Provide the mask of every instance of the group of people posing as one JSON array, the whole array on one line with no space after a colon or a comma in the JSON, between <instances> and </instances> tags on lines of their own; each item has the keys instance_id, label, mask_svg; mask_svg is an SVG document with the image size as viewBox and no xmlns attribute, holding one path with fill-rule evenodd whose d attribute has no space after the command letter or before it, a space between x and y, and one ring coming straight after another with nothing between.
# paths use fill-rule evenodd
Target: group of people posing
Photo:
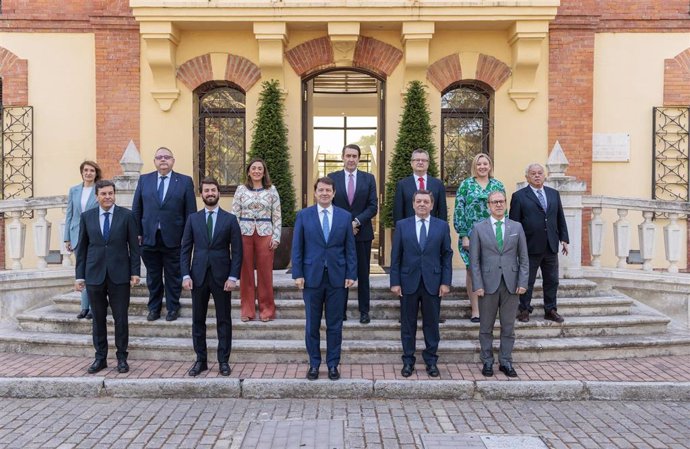
<instances>
[{"instance_id":1,"label":"group of people posing","mask_svg":"<svg viewBox=\"0 0 690 449\"><path fill-rule=\"evenodd\" d=\"M95 373L107 367L106 312L109 303L114 317L118 373L127 372L128 316L131 286L139 283L140 258L147 268L148 321L160 319L164 296L168 322L179 318L181 288L192 291L192 333L196 360L187 373L193 377L208 369L205 325L210 295L214 298L218 337L217 366L221 375L229 376L232 333L230 291L240 284L241 321L256 320L256 302L260 321L276 319L272 277L273 253L280 243L281 222L280 199L262 159L248 162L245 183L236 189L230 213L218 207L220 192L216 179L201 179L200 192L205 207L197 212L192 178L172 171L175 160L170 149L161 146L154 155L155 171L140 176L131 211L115 205L115 183L102 179L98 164L89 160L80 165L83 182L70 189L64 242L76 255L76 289L83 292L79 318L93 318L93 341L97 356L87 372ZM558 191L544 186L544 167L533 163L524 171L528 186L512 194L508 217L504 184L492 177L492 162L487 154L478 154L472 162L472 175L458 187L454 217L461 256L467 267L467 290L471 306L470 320L478 323L483 375L493 376L493 326L500 310L501 336L498 368L509 377L518 376L512 364L515 320L530 321L531 299L538 268L542 270L545 319L564 322L557 310L558 252L568 253L568 232ZM348 288L357 283L359 323L370 324L370 258L374 233L372 221L379 209L374 176L357 169L362 150L352 143L341 150L344 168L314 182L315 204L297 213L292 245L292 278L303 293L305 308L305 342L309 359L308 380L318 380L321 365L320 324L325 314L328 379L338 380L343 321L347 320ZM411 154L412 175L397 183L393 212L395 225L390 270L390 289L400 300L403 377L410 377L415 369L417 317L421 308L425 348L422 354L428 376L439 377L438 356L441 299L451 291L452 253L444 184L428 174L429 153L419 148Z\"/></svg>"}]
</instances>

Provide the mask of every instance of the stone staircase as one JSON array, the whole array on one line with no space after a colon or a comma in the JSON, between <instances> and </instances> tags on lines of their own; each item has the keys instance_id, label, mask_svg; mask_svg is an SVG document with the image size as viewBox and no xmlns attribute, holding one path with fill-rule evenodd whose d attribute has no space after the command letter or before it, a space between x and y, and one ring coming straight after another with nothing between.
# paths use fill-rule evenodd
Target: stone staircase
<instances>
[{"instance_id":1,"label":"stone staircase","mask_svg":"<svg viewBox=\"0 0 690 449\"><path fill-rule=\"evenodd\" d=\"M670 320L658 312L616 291L600 291L595 283L583 280L562 280L559 292L559 311L565 318L565 323L561 324L543 320L540 284L535 289L535 310L529 323L516 323L515 361L539 361L578 360L690 354L690 332L669 326ZM304 307L300 291L296 290L287 275L275 275L277 320L265 323L257 321L243 323L239 319L239 299L233 299L233 342L231 362L302 363L307 360L304 342ZM16 325L5 325L0 331L0 351L92 357L91 321L75 319L79 309L79 293L69 292L52 297L49 304L18 314ZM387 289L387 275L372 275L371 324L359 324L355 290L350 290L349 320L344 323L343 363L400 363L399 302ZM147 290L144 286L133 289L130 310L130 358L185 361L194 359L191 338L191 299L188 292L184 292L180 319L169 323L163 319L153 322L146 321ZM469 305L462 286L454 286L450 297L443 300L442 307L441 342L439 352L441 362L475 362L479 360L478 325L469 321ZM210 355L216 348L214 308L211 303L207 322ZM112 346L112 320L109 316L109 338ZM424 345L419 323L418 346ZM325 329L321 340L325 346Z\"/></svg>"}]
</instances>

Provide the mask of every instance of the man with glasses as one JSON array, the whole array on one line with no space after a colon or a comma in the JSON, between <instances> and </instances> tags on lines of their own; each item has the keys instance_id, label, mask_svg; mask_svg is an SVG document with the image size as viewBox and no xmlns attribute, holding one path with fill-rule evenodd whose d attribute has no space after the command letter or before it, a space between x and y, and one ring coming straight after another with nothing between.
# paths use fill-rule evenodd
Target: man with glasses
<instances>
[{"instance_id":1,"label":"man with glasses","mask_svg":"<svg viewBox=\"0 0 690 449\"><path fill-rule=\"evenodd\" d=\"M543 166L534 162L526 168L525 175L528 185L514 193L511 199L509 217L521 223L526 233L529 257L529 275L527 291L521 295L518 316L518 321L527 322L532 311L531 301L537 270L541 268L543 288L545 319L560 323L565 321L557 311L557 291L559 283L559 241L562 245L561 253L567 256L569 239L566 221L560 196L557 190L544 186L545 176Z\"/></svg>"},{"instance_id":2,"label":"man with glasses","mask_svg":"<svg viewBox=\"0 0 690 449\"><path fill-rule=\"evenodd\" d=\"M428 171L430 159L428 152L422 149L417 149L412 152L411 159L413 175L402 179L397 183L395 197L393 207L393 219L395 224L402 219L414 216L415 212L413 206L413 196L416 191L421 190L425 190L431 192L433 196L433 208L431 211L431 216L447 221L447 209L445 188L441 180L428 175Z\"/></svg>"},{"instance_id":3,"label":"man with glasses","mask_svg":"<svg viewBox=\"0 0 690 449\"><path fill-rule=\"evenodd\" d=\"M479 339L481 348L480 357L483 363L482 374L487 377L493 376L493 330L497 314L500 309L500 334L499 369L509 377L518 377L512 365L512 351L515 339L514 325L519 302L518 295L525 293L529 274L529 259L525 234L521 223L505 218L506 200L505 192L495 191L488 196L488 206L491 216L475 224L470 235L470 265L473 289L479 298L480 324Z\"/></svg>"},{"instance_id":4,"label":"man with glasses","mask_svg":"<svg viewBox=\"0 0 690 449\"><path fill-rule=\"evenodd\" d=\"M180 247L185 223L189 215L196 211L196 200L191 177L172 171L175 160L171 151L165 147L159 147L154 156L154 164L157 170L140 176L134 196L132 208L139 230L139 242L142 247L142 258L147 270L146 276L149 293L147 321L154 321L160 318L163 294L165 293L167 314L166 321L174 321L179 317L180 297L182 285L180 261Z\"/></svg>"}]
</instances>

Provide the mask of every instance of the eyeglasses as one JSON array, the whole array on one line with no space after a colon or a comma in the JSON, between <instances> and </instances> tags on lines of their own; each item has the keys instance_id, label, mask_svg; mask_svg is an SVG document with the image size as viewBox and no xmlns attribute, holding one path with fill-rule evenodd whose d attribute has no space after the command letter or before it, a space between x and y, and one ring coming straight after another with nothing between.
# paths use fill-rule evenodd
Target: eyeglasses
<instances>
[{"instance_id":1,"label":"eyeglasses","mask_svg":"<svg viewBox=\"0 0 690 449\"><path fill-rule=\"evenodd\" d=\"M490 203L488 204L497 205L501 205L506 203L506 201L504 200L493 200L488 202Z\"/></svg>"},{"instance_id":2,"label":"eyeglasses","mask_svg":"<svg viewBox=\"0 0 690 449\"><path fill-rule=\"evenodd\" d=\"M173 156L167 155L158 155L154 157L156 158L154 159L159 160L168 160L173 159Z\"/></svg>"},{"instance_id":3,"label":"eyeglasses","mask_svg":"<svg viewBox=\"0 0 690 449\"><path fill-rule=\"evenodd\" d=\"M426 163L430 162L429 161L429 159L413 159L410 161L417 163L421 162Z\"/></svg>"}]
</instances>

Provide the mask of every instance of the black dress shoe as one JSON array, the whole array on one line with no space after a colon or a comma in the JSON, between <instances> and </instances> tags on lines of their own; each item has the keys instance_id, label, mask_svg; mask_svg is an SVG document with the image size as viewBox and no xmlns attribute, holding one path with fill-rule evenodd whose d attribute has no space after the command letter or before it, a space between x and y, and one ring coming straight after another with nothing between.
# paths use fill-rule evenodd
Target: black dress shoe
<instances>
[{"instance_id":1,"label":"black dress shoe","mask_svg":"<svg viewBox=\"0 0 690 449\"><path fill-rule=\"evenodd\" d=\"M87 373L92 374L94 374L108 367L105 359L95 359L91 366L87 369Z\"/></svg>"},{"instance_id":2,"label":"black dress shoe","mask_svg":"<svg viewBox=\"0 0 690 449\"><path fill-rule=\"evenodd\" d=\"M220 362L219 365L219 371L222 376L229 376L231 372L231 369L228 362Z\"/></svg>"},{"instance_id":3,"label":"black dress shoe","mask_svg":"<svg viewBox=\"0 0 690 449\"><path fill-rule=\"evenodd\" d=\"M482 371L481 372L483 376L488 377L492 377L494 374L493 368L493 364L491 363L485 362L483 365Z\"/></svg>"},{"instance_id":4,"label":"black dress shoe","mask_svg":"<svg viewBox=\"0 0 690 449\"><path fill-rule=\"evenodd\" d=\"M343 317L343 321L348 321L347 313L345 313Z\"/></svg>"},{"instance_id":5,"label":"black dress shoe","mask_svg":"<svg viewBox=\"0 0 690 449\"><path fill-rule=\"evenodd\" d=\"M517 315L517 317L518 321L523 322L529 322L529 312L526 310L520 310Z\"/></svg>"},{"instance_id":6,"label":"black dress shoe","mask_svg":"<svg viewBox=\"0 0 690 449\"><path fill-rule=\"evenodd\" d=\"M147 321L155 321L159 319L160 317L160 312L158 311L149 311L148 315L147 316Z\"/></svg>"},{"instance_id":7,"label":"black dress shoe","mask_svg":"<svg viewBox=\"0 0 690 449\"><path fill-rule=\"evenodd\" d=\"M89 312L89 309L81 309L80 313L77 316L78 319L84 319Z\"/></svg>"},{"instance_id":8,"label":"black dress shoe","mask_svg":"<svg viewBox=\"0 0 690 449\"><path fill-rule=\"evenodd\" d=\"M471 316L470 321L473 323L480 323L480 317L472 317Z\"/></svg>"},{"instance_id":9,"label":"black dress shoe","mask_svg":"<svg viewBox=\"0 0 690 449\"><path fill-rule=\"evenodd\" d=\"M431 377L439 377L440 375L440 373L436 365L434 364L430 365L428 365L426 366L426 370L427 374Z\"/></svg>"},{"instance_id":10,"label":"black dress shoe","mask_svg":"<svg viewBox=\"0 0 690 449\"><path fill-rule=\"evenodd\" d=\"M120 359L119 361L118 359L117 369L118 373L127 373L129 370L129 366L126 359Z\"/></svg>"},{"instance_id":11,"label":"black dress shoe","mask_svg":"<svg viewBox=\"0 0 690 449\"><path fill-rule=\"evenodd\" d=\"M550 320L559 323L563 323L564 319L559 315L555 309L552 309L547 312L546 311L545 316L544 315L545 320Z\"/></svg>"},{"instance_id":12,"label":"black dress shoe","mask_svg":"<svg viewBox=\"0 0 690 449\"><path fill-rule=\"evenodd\" d=\"M504 373L507 377L513 377L513 378L518 376L516 372L511 363L507 363L499 366L499 370Z\"/></svg>"},{"instance_id":13,"label":"black dress shoe","mask_svg":"<svg viewBox=\"0 0 690 449\"><path fill-rule=\"evenodd\" d=\"M175 321L179 316L179 311L175 310L174 310L168 312L166 317L166 321Z\"/></svg>"},{"instance_id":14,"label":"black dress shoe","mask_svg":"<svg viewBox=\"0 0 690 449\"><path fill-rule=\"evenodd\" d=\"M337 368L338 367L330 367L332 368L328 368L328 378L333 381L340 379L340 374Z\"/></svg>"},{"instance_id":15,"label":"black dress shoe","mask_svg":"<svg viewBox=\"0 0 690 449\"><path fill-rule=\"evenodd\" d=\"M87 313L85 318L88 320L89 320L93 319L93 315L91 310L89 310L88 313Z\"/></svg>"},{"instance_id":16,"label":"black dress shoe","mask_svg":"<svg viewBox=\"0 0 690 449\"><path fill-rule=\"evenodd\" d=\"M359 320L361 324L369 324L370 322L370 318L368 313L364 312L365 313L361 313L360 318L360 320Z\"/></svg>"},{"instance_id":17,"label":"black dress shoe","mask_svg":"<svg viewBox=\"0 0 690 449\"><path fill-rule=\"evenodd\" d=\"M208 366L206 361L196 361L193 365L188 372L188 375L194 377L198 376L201 372L208 370Z\"/></svg>"},{"instance_id":18,"label":"black dress shoe","mask_svg":"<svg viewBox=\"0 0 690 449\"><path fill-rule=\"evenodd\" d=\"M404 364L404 365L401 371L401 375L406 378L411 376L414 370L414 365L410 364Z\"/></svg>"},{"instance_id":19,"label":"black dress shoe","mask_svg":"<svg viewBox=\"0 0 690 449\"><path fill-rule=\"evenodd\" d=\"M311 381L316 380L318 379L319 375L319 368L315 367L310 367L307 374L306 378Z\"/></svg>"}]
</instances>

